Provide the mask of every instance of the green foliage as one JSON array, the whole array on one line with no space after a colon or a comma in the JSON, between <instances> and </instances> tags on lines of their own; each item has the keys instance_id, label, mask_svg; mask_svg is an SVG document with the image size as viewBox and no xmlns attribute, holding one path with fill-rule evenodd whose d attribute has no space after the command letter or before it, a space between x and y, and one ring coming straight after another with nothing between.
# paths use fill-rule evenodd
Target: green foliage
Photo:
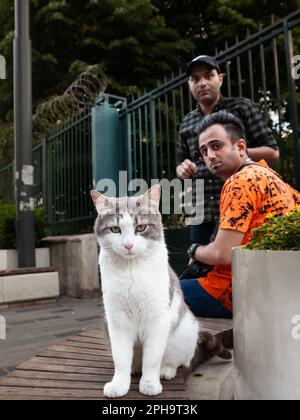
<instances>
[{"instance_id":1,"label":"green foliage","mask_svg":"<svg viewBox=\"0 0 300 420\"><path fill-rule=\"evenodd\" d=\"M47 222L44 208L36 208L34 211L35 226L36 246L37 247L41 246L41 239L46 237L47 236L48 236Z\"/></svg>"},{"instance_id":2,"label":"green foliage","mask_svg":"<svg viewBox=\"0 0 300 420\"><path fill-rule=\"evenodd\" d=\"M76 78L88 65L101 64L109 78L108 92L123 95L137 95L139 89L152 88L156 87L157 81L174 70L178 71L180 65L188 59L194 52L193 42L185 37L181 37L176 29L167 26L164 18L150 0L89 0L85 1L71 0L31 0L30 21L32 46L33 100L34 107L64 92ZM1 80L0 111L0 156L0 161L10 163L13 152L13 143L12 130L5 129L13 120L13 50L14 28L14 0L0 0L0 52L6 59L7 80Z\"/></svg>"},{"instance_id":3,"label":"green foliage","mask_svg":"<svg viewBox=\"0 0 300 420\"><path fill-rule=\"evenodd\" d=\"M300 206L298 206L295 212L292 212L281 217L275 217L274 215L270 215L267 223L260 227L252 230L254 234L252 241L244 248L254 250L285 250L300 251Z\"/></svg>"},{"instance_id":4,"label":"green foliage","mask_svg":"<svg viewBox=\"0 0 300 420\"><path fill-rule=\"evenodd\" d=\"M14 155L14 131L13 124L8 124L5 126L0 126L0 163L1 161L5 162L9 162L13 161Z\"/></svg>"},{"instance_id":5,"label":"green foliage","mask_svg":"<svg viewBox=\"0 0 300 420\"><path fill-rule=\"evenodd\" d=\"M16 249L16 235L15 228L16 212L14 204L6 204L0 202L0 249ZM36 247L40 246L41 240L43 237L47 236L46 220L44 210L45 209L39 208L34 211L35 224L36 242Z\"/></svg>"},{"instance_id":6,"label":"green foliage","mask_svg":"<svg viewBox=\"0 0 300 420\"><path fill-rule=\"evenodd\" d=\"M110 77L110 84L107 89L112 93L125 94L129 92L137 94L138 88L156 87L156 82L167 73L171 74L174 69L178 70L182 62L193 54L193 41L180 36L176 28L167 27L164 17L160 15L151 0L90 0L86 1L70 0L57 1L53 0L31 0L31 24L33 87L33 101L35 105L48 98L64 91L82 70L78 63L87 65L100 64L104 66L104 70ZM13 90L13 57L14 5L12 0L1 0L0 11L0 53L5 56L7 63L7 80L1 82L0 119L4 121L12 118Z\"/></svg>"},{"instance_id":7,"label":"green foliage","mask_svg":"<svg viewBox=\"0 0 300 420\"><path fill-rule=\"evenodd\" d=\"M300 5L299 0L290 0L286 1L278 0L199 0L181 0L180 2L176 0L153 0L153 4L159 9L159 13L164 16L167 25L178 30L183 37L187 37L192 40L198 52L209 53L214 54L216 44L220 41L222 49L226 40L231 44L235 44L235 38L237 34L243 38L246 34L248 28L253 34L259 30L259 24L266 26L270 25L271 21L271 15L274 15L275 20L282 18L298 9Z\"/></svg>"},{"instance_id":8,"label":"green foliage","mask_svg":"<svg viewBox=\"0 0 300 420\"><path fill-rule=\"evenodd\" d=\"M15 249L16 247L15 221L16 216L15 207L13 204L8 204L0 203L0 249Z\"/></svg>"}]
</instances>

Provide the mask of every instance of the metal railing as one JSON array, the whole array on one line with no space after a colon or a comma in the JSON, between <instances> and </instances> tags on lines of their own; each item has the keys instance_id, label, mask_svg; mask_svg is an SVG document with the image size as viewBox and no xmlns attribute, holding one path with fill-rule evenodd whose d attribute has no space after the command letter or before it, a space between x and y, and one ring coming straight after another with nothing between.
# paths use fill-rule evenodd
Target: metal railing
<instances>
[{"instance_id":1,"label":"metal railing","mask_svg":"<svg viewBox=\"0 0 300 420\"><path fill-rule=\"evenodd\" d=\"M43 145L42 143L34 147L33 151L34 173L34 186L35 202L35 206L38 207L43 207L44 203L44 187L43 182L44 178L43 173L44 169L43 160Z\"/></svg>"},{"instance_id":2,"label":"metal railing","mask_svg":"<svg viewBox=\"0 0 300 420\"><path fill-rule=\"evenodd\" d=\"M13 163L11 163L2 168L0 172L0 202L10 203L14 202L14 167Z\"/></svg>"},{"instance_id":3,"label":"metal railing","mask_svg":"<svg viewBox=\"0 0 300 420\"><path fill-rule=\"evenodd\" d=\"M92 186L92 164L91 141L91 111L88 109L84 111L61 124L57 128L48 133L46 139L46 212L48 224L51 233L58 233L63 231L65 233L75 233L79 229L84 229L86 224L89 228L94 217L90 193Z\"/></svg>"},{"instance_id":4,"label":"metal railing","mask_svg":"<svg viewBox=\"0 0 300 420\"><path fill-rule=\"evenodd\" d=\"M222 51L216 49L216 57L225 70L226 76L223 94L229 97L236 96L245 96L257 103L277 138L281 151L281 171L287 180L300 188L300 154L296 86L295 81L292 77L292 58L297 52L298 46L293 45L293 30L300 24L300 10L294 13L253 35L248 34L242 42L236 37L236 44L230 48L226 42ZM175 176L175 151L180 123L186 113L195 108L187 83L187 74L182 73L148 93L131 102L121 114L123 130L127 132L126 148L127 152L127 167L131 178L169 178Z\"/></svg>"}]
</instances>

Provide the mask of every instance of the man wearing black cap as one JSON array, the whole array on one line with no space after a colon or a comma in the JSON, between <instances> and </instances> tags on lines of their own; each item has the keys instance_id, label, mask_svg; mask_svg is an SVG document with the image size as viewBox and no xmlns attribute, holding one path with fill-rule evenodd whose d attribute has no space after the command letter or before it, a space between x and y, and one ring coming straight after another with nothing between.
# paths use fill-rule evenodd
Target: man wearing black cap
<instances>
[{"instance_id":1,"label":"man wearing black cap","mask_svg":"<svg viewBox=\"0 0 300 420\"><path fill-rule=\"evenodd\" d=\"M262 159L270 163L279 160L279 149L271 131L267 126L258 108L249 100L245 98L224 98L221 94L221 88L224 78L219 65L213 56L201 55L190 61L187 70L189 88L198 105L196 109L184 117L180 129L180 137L177 148L177 164L176 173L181 180L192 178L204 179L204 222L200 225L192 226L191 233L191 239L192 243L208 244L219 220L220 193L223 185L223 181L210 173L203 161L199 160L198 136L196 127L206 115L222 110L226 110L236 116L243 122L246 129L249 157L256 162ZM193 204L196 205L195 190Z\"/></svg>"}]
</instances>

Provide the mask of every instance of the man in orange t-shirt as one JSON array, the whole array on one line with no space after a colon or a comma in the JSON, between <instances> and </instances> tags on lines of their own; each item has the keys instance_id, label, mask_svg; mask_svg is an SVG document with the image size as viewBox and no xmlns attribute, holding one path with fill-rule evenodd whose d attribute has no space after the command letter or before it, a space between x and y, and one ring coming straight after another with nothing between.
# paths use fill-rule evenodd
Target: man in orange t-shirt
<instances>
[{"instance_id":1,"label":"man in orange t-shirt","mask_svg":"<svg viewBox=\"0 0 300 420\"><path fill-rule=\"evenodd\" d=\"M191 258L214 267L206 277L189 280L180 280L186 303L197 316L232 318L232 284L231 261L232 248L238 246L247 244L251 239L251 230L266 223L266 219L269 214L275 214L279 216L295 210L296 205L300 204L300 194L281 179L264 161L254 162L248 157L245 130L241 121L232 114L225 111L221 111L205 117L199 125L199 144L200 154L209 170L215 175L227 181L222 190L220 205L220 221L218 233L214 242L206 246L194 244L190 247L189 254Z\"/></svg>"}]
</instances>

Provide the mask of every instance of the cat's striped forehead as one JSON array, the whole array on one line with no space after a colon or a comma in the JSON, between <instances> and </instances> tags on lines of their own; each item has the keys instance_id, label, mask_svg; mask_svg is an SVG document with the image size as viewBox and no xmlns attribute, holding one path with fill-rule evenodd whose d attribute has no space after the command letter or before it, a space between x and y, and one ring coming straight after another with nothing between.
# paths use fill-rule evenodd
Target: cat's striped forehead
<instances>
[{"instance_id":1,"label":"cat's striped forehead","mask_svg":"<svg viewBox=\"0 0 300 420\"><path fill-rule=\"evenodd\" d=\"M99 214L95 226L95 231L98 236L100 236L107 232L105 231L112 226L121 226L125 224L130 225L134 228L139 225L149 225L148 236L152 239L160 239L163 231L161 216L157 208L151 200L147 201L141 201L139 197L135 198L124 197L111 200L114 205L102 208L102 210Z\"/></svg>"},{"instance_id":2,"label":"cat's striped forehead","mask_svg":"<svg viewBox=\"0 0 300 420\"><path fill-rule=\"evenodd\" d=\"M116 214L121 216L128 213L131 217L138 216L156 215L159 214L156 203L150 200L144 200L146 199L141 200L141 197L123 197L118 199L114 199L116 204Z\"/></svg>"}]
</instances>

